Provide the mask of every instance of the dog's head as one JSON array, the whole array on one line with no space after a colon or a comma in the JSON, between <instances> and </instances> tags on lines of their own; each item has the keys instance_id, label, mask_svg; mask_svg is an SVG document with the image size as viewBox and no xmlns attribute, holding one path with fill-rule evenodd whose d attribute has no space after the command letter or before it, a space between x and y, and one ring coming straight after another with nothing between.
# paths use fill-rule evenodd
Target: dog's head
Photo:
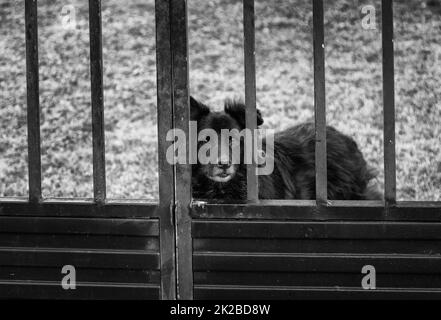
<instances>
[{"instance_id":1,"label":"dog's head","mask_svg":"<svg viewBox=\"0 0 441 320\"><path fill-rule=\"evenodd\" d=\"M198 173L217 183L226 183L232 180L236 175L243 161L244 139L240 134L245 127L245 104L233 101L226 101L223 112L212 112L209 107L202 103L192 97L190 98L191 116L191 120L197 122L198 140ZM263 125L263 121L260 111L257 109L257 126ZM201 162L200 155L206 155L209 159L208 163L205 161ZM235 155L241 158L234 160ZM228 131L228 135L224 134Z\"/></svg>"}]
</instances>

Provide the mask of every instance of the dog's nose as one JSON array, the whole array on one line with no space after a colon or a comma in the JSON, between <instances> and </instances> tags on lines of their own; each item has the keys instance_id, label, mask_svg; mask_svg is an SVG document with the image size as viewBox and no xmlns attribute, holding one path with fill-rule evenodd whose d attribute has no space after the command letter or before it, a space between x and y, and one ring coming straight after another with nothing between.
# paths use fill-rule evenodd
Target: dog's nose
<instances>
[{"instance_id":1,"label":"dog's nose","mask_svg":"<svg viewBox=\"0 0 441 320\"><path fill-rule=\"evenodd\" d=\"M221 159L218 163L217 166L218 168L223 169L228 169L231 165L232 164L230 160Z\"/></svg>"},{"instance_id":2,"label":"dog's nose","mask_svg":"<svg viewBox=\"0 0 441 320\"><path fill-rule=\"evenodd\" d=\"M228 163L224 164L220 164L216 165L221 169L225 169L224 170L228 169L231 165Z\"/></svg>"}]
</instances>

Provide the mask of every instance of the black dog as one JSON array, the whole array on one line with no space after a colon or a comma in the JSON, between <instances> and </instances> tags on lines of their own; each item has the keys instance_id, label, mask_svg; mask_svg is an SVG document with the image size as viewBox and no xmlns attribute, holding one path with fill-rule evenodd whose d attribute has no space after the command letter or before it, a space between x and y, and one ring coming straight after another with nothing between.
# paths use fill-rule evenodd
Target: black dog
<instances>
[{"instance_id":1,"label":"black dog","mask_svg":"<svg viewBox=\"0 0 441 320\"><path fill-rule=\"evenodd\" d=\"M277 133L274 138L274 169L272 175L259 175L259 199L315 199L315 136L314 123L305 123ZM367 185L376 176L368 166L354 140L331 127L327 127L327 159L328 181L328 200L370 200L381 199L381 195L373 188ZM246 200L246 167L243 163L233 164L230 157L231 151L230 145L230 153L224 154L221 147L214 163L193 165L193 196L199 199ZM209 107L197 101L191 97L191 121L197 121L198 132L204 129L213 129L220 138L222 129L236 129L240 131L245 128L245 104L227 100L223 112L211 112ZM257 126L263 125L263 121L260 111L257 111Z\"/></svg>"}]
</instances>

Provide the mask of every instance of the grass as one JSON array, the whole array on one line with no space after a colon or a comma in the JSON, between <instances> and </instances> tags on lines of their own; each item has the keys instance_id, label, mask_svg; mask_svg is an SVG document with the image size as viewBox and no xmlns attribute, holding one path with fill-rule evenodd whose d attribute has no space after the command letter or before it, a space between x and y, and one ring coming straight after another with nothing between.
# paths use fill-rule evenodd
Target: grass
<instances>
[{"instance_id":1,"label":"grass","mask_svg":"<svg viewBox=\"0 0 441 320\"><path fill-rule=\"evenodd\" d=\"M133 0L127 1L105 0L103 4L103 38L107 184L109 198L157 198L158 186L156 115L156 89L154 7L153 0ZM92 197L89 51L87 1L71 0L75 13L77 25L75 30L63 29L60 16L65 1L48 0L39 3L41 135L42 143L43 194L48 197ZM396 56L397 168L398 197L402 200L441 200L441 124L441 66L441 4L435 0L430 7L423 1L395 1ZM370 165L378 169L378 184L383 185L381 29L381 1L326 0L326 35L327 117L329 123L357 140ZM271 1L256 0L256 17L257 101L269 128L280 129L299 122L313 119L312 1L277 0ZM219 108L226 97L243 98L244 89L242 19L242 6L239 0L189 0L189 40L191 93L200 99ZM2 1L0 7L0 196L27 196L27 169L24 18L22 1ZM375 5L377 29L363 30L361 8L365 5Z\"/></svg>"}]
</instances>

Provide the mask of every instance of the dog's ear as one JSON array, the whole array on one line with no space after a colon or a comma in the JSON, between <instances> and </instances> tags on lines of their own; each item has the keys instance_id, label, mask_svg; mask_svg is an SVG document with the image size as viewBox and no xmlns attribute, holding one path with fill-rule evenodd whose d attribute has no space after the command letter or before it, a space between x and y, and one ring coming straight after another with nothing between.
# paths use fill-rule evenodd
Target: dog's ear
<instances>
[{"instance_id":1,"label":"dog's ear","mask_svg":"<svg viewBox=\"0 0 441 320\"><path fill-rule=\"evenodd\" d=\"M201 118L210 113L210 111L209 107L201 103L195 99L191 96L190 97L190 120L193 121L199 121Z\"/></svg>"},{"instance_id":2,"label":"dog's ear","mask_svg":"<svg viewBox=\"0 0 441 320\"><path fill-rule=\"evenodd\" d=\"M246 126L246 112L245 114L246 107L244 103L234 102L236 101L227 100L224 107L224 111L238 121L238 122L244 129ZM257 114L257 127L261 126L264 122L259 109L256 110Z\"/></svg>"}]
</instances>

